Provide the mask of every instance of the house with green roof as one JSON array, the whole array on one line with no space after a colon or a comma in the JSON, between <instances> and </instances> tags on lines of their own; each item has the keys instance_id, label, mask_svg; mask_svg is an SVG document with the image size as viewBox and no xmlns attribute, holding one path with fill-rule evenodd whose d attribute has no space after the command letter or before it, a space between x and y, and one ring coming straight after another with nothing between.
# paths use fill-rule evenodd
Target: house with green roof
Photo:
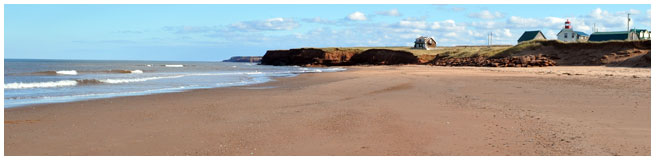
<instances>
[{"instance_id":1,"label":"house with green roof","mask_svg":"<svg viewBox=\"0 0 656 161\"><path fill-rule=\"evenodd\" d=\"M518 40L518 43L520 43L524 41L537 40L546 40L546 38L543 33L539 30L535 30L537 31L526 31L522 34Z\"/></svg>"},{"instance_id":2,"label":"house with green roof","mask_svg":"<svg viewBox=\"0 0 656 161\"><path fill-rule=\"evenodd\" d=\"M636 32L622 31L616 31L614 32L595 32L591 34L588 40L589 41L600 41L619 40L639 40L639 38Z\"/></svg>"},{"instance_id":3,"label":"house with green roof","mask_svg":"<svg viewBox=\"0 0 656 161\"><path fill-rule=\"evenodd\" d=\"M629 31L636 33L636 34L640 40L650 40L650 38L651 32L645 29L632 29Z\"/></svg>"}]
</instances>

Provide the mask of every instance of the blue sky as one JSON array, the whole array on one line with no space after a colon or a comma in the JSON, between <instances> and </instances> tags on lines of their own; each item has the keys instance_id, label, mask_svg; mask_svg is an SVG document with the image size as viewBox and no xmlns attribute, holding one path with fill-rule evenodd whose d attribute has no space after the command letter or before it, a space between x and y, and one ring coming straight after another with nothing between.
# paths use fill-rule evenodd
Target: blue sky
<instances>
[{"instance_id":1,"label":"blue sky","mask_svg":"<svg viewBox=\"0 0 656 161\"><path fill-rule=\"evenodd\" d=\"M444 46L486 44L487 33L492 32L494 36L493 44L514 44L525 30L542 30L548 38L554 39L566 19L570 20L575 30L591 33L594 23L599 31L626 30L626 13L632 13L632 27L650 29L650 4L613 5L575 4L551 5L432 5L428 4L406 5L223 5L158 5L154 4L136 5L29 5L6 4L5 9L5 58L68 59L156 60L180 60L217 61L240 55L255 56L264 54L267 50L306 47L392 46L410 46L416 37L423 35L435 37L439 45Z\"/></svg>"}]
</instances>

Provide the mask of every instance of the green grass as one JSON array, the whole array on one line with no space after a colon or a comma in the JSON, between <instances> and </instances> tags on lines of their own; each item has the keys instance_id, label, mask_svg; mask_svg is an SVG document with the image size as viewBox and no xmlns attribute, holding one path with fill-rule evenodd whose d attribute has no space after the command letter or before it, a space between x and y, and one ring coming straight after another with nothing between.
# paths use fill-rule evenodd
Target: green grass
<instances>
[{"instance_id":1,"label":"green grass","mask_svg":"<svg viewBox=\"0 0 656 161\"><path fill-rule=\"evenodd\" d=\"M524 50L531 49L536 49L546 44L561 43L559 44L580 43L584 43L595 44L611 42L626 42L615 40L611 41L599 42L564 42L556 40L533 40L531 41L525 41L514 46L506 45L490 46L492 47L484 46L464 46L442 47L438 47L432 50L414 49L410 47L397 46L377 47L333 47L315 48L330 52L336 50L350 50L358 52L362 52L371 49L383 49L405 51L412 53L416 56L431 59L436 56L452 58L475 57L479 56L490 57L502 57L511 56Z\"/></svg>"},{"instance_id":2,"label":"green grass","mask_svg":"<svg viewBox=\"0 0 656 161\"><path fill-rule=\"evenodd\" d=\"M490 47L484 46L456 46L454 47L437 47L436 49L428 50L418 49L414 49L410 47L335 47L317 48L329 52L336 50L355 50L361 52L371 49L386 49L391 50L406 51L412 53L417 56L434 56L439 55L451 57L460 57L483 56L491 56L496 54L512 46L494 46Z\"/></svg>"}]
</instances>

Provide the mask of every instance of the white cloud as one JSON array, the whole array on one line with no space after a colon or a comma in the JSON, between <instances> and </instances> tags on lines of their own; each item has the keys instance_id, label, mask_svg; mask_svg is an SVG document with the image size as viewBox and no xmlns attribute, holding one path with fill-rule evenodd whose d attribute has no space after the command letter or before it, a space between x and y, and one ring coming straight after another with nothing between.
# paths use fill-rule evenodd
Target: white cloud
<instances>
[{"instance_id":1,"label":"white cloud","mask_svg":"<svg viewBox=\"0 0 656 161\"><path fill-rule=\"evenodd\" d=\"M609 15L608 11L605 11L600 8L597 8L593 10L589 15L591 17L595 19L603 19L603 18L608 16Z\"/></svg>"},{"instance_id":2,"label":"white cloud","mask_svg":"<svg viewBox=\"0 0 656 161\"><path fill-rule=\"evenodd\" d=\"M308 18L302 19L302 21L307 22L315 23L328 24L334 24L337 22L334 20L330 20L324 19L320 17L316 17L314 18Z\"/></svg>"},{"instance_id":3,"label":"white cloud","mask_svg":"<svg viewBox=\"0 0 656 161\"><path fill-rule=\"evenodd\" d=\"M484 34L477 31L472 30L468 30L467 32L469 36L476 37L474 38L479 38L484 37Z\"/></svg>"},{"instance_id":4,"label":"white cloud","mask_svg":"<svg viewBox=\"0 0 656 161\"><path fill-rule=\"evenodd\" d=\"M516 16L511 16L508 20L508 24L512 25L513 27L524 28L535 28L540 26L541 22L541 21L538 20L533 18L524 18Z\"/></svg>"},{"instance_id":5,"label":"white cloud","mask_svg":"<svg viewBox=\"0 0 656 161\"><path fill-rule=\"evenodd\" d=\"M485 19L490 19L503 18L504 16L503 14L497 11L493 12L491 12L488 10L482 10L484 11L471 13L467 16L474 18Z\"/></svg>"},{"instance_id":6,"label":"white cloud","mask_svg":"<svg viewBox=\"0 0 656 161\"><path fill-rule=\"evenodd\" d=\"M454 20L448 19L450 20L439 21L433 22L431 25L431 29L441 31L463 31L465 30L465 26L463 25L458 25Z\"/></svg>"},{"instance_id":7,"label":"white cloud","mask_svg":"<svg viewBox=\"0 0 656 161\"><path fill-rule=\"evenodd\" d=\"M416 28L423 29L427 27L427 25L425 21L421 20L422 21L411 20L405 19L400 21L399 24L400 27L405 27Z\"/></svg>"},{"instance_id":8,"label":"white cloud","mask_svg":"<svg viewBox=\"0 0 656 161\"><path fill-rule=\"evenodd\" d=\"M302 23L318 23L323 26L303 33L296 32L285 35L268 35L262 32L234 32L238 35L251 35L264 37L268 38L259 40L262 44L266 44L276 48L282 48L286 46L295 47L356 46L410 46L417 36L431 36L438 40L438 44L447 46L454 45L482 45L487 43L487 37L490 32L493 36L492 44L515 44L518 37L526 30L542 30L546 37L554 40L556 33L562 29L566 20L570 20L575 30L590 33L592 29L592 24L596 23L597 28L601 31L614 31L626 29L626 14L611 12L600 9L595 9L581 15L566 17L524 17L508 15L503 19L485 19L457 22L451 19L443 19L435 21L426 21L427 17L407 18L392 23L378 22L352 22L348 20L365 21L372 18L360 12L351 13L344 19L327 20L320 17L301 19ZM649 22L650 10L641 10L640 14L632 15L632 19L638 24ZM192 27L188 28L180 27L180 30L188 32L200 32L209 30L213 33L223 33L222 30L216 30L211 27ZM225 38L230 39L235 36L228 34ZM636 12L627 9L624 13L629 12ZM263 26L276 26L272 24ZM490 15L496 14L490 11ZM452 12L449 8L444 8Z\"/></svg>"},{"instance_id":9,"label":"white cloud","mask_svg":"<svg viewBox=\"0 0 656 161\"><path fill-rule=\"evenodd\" d=\"M547 39L556 39L557 37L557 33L561 30L542 30L543 33Z\"/></svg>"},{"instance_id":10,"label":"white cloud","mask_svg":"<svg viewBox=\"0 0 656 161\"><path fill-rule=\"evenodd\" d=\"M503 23L495 21L476 21L474 22L470 22L469 25L470 26L481 29L492 29L496 28L505 27L504 25L507 23Z\"/></svg>"},{"instance_id":11,"label":"white cloud","mask_svg":"<svg viewBox=\"0 0 656 161\"><path fill-rule=\"evenodd\" d=\"M299 26L299 24L292 19L288 18L272 18L268 19L259 21L244 21L235 23L229 26L231 27L238 30L245 31L264 31L269 30L273 31L278 30L291 30Z\"/></svg>"},{"instance_id":12,"label":"white cloud","mask_svg":"<svg viewBox=\"0 0 656 161\"><path fill-rule=\"evenodd\" d=\"M617 28L622 26L626 26L626 15L622 13L611 14L607 11L600 8L596 8L586 17L590 19L590 20L596 22L603 28L608 27L613 28Z\"/></svg>"},{"instance_id":13,"label":"white cloud","mask_svg":"<svg viewBox=\"0 0 656 161\"><path fill-rule=\"evenodd\" d=\"M647 13L647 17L650 18L651 18L651 9L649 9L645 12Z\"/></svg>"},{"instance_id":14,"label":"white cloud","mask_svg":"<svg viewBox=\"0 0 656 161\"><path fill-rule=\"evenodd\" d=\"M446 37L457 37L457 35L459 35L454 32L450 32L448 33L443 35Z\"/></svg>"},{"instance_id":15,"label":"white cloud","mask_svg":"<svg viewBox=\"0 0 656 161\"><path fill-rule=\"evenodd\" d=\"M629 9L628 13L629 13L633 15L640 14L641 13L640 10L633 9Z\"/></svg>"},{"instance_id":16,"label":"white cloud","mask_svg":"<svg viewBox=\"0 0 656 161\"><path fill-rule=\"evenodd\" d=\"M388 16L401 16L400 11L399 13L398 9L391 9L393 10L384 11L380 11L375 14L381 15Z\"/></svg>"},{"instance_id":17,"label":"white cloud","mask_svg":"<svg viewBox=\"0 0 656 161\"><path fill-rule=\"evenodd\" d=\"M367 20L367 17L362 12L356 11L356 12L349 14L346 18L346 19L354 21L363 21Z\"/></svg>"},{"instance_id":18,"label":"white cloud","mask_svg":"<svg viewBox=\"0 0 656 161\"><path fill-rule=\"evenodd\" d=\"M512 16L508 19L507 24L510 25L505 27L513 28L534 29L547 29L549 28L558 29L563 27L566 20L565 18L551 17L546 17L541 19L531 18L524 18L516 16Z\"/></svg>"},{"instance_id":19,"label":"white cloud","mask_svg":"<svg viewBox=\"0 0 656 161\"><path fill-rule=\"evenodd\" d=\"M510 32L510 29L503 29L503 31L501 35L507 37L512 37L513 34Z\"/></svg>"}]
</instances>

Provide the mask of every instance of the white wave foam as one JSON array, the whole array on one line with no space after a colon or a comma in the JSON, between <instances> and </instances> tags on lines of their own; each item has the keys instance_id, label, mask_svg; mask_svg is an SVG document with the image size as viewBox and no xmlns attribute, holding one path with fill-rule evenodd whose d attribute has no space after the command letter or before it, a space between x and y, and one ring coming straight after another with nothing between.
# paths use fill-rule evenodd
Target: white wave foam
<instances>
[{"instance_id":1,"label":"white wave foam","mask_svg":"<svg viewBox=\"0 0 656 161\"><path fill-rule=\"evenodd\" d=\"M141 74L144 72L141 70L134 70L130 71L132 74Z\"/></svg>"},{"instance_id":2,"label":"white wave foam","mask_svg":"<svg viewBox=\"0 0 656 161\"><path fill-rule=\"evenodd\" d=\"M166 67L184 67L184 65L163 65Z\"/></svg>"},{"instance_id":3,"label":"white wave foam","mask_svg":"<svg viewBox=\"0 0 656 161\"><path fill-rule=\"evenodd\" d=\"M185 75L178 75L176 76L157 77L135 78L123 79L109 79L99 80L100 82L112 84L124 83L141 82L152 80L162 79L177 78L183 77Z\"/></svg>"},{"instance_id":4,"label":"white wave foam","mask_svg":"<svg viewBox=\"0 0 656 161\"><path fill-rule=\"evenodd\" d=\"M245 74L249 75L262 74L264 73L262 72L256 71L254 72L246 72Z\"/></svg>"},{"instance_id":5,"label":"white wave foam","mask_svg":"<svg viewBox=\"0 0 656 161\"><path fill-rule=\"evenodd\" d=\"M152 65L150 64L145 65L148 67L152 67Z\"/></svg>"},{"instance_id":6,"label":"white wave foam","mask_svg":"<svg viewBox=\"0 0 656 161\"><path fill-rule=\"evenodd\" d=\"M16 89L35 88L51 88L56 87L73 86L77 85L77 81L71 80L62 80L60 81L41 82L27 83L21 83L23 82L5 84L3 89Z\"/></svg>"},{"instance_id":7,"label":"white wave foam","mask_svg":"<svg viewBox=\"0 0 656 161\"><path fill-rule=\"evenodd\" d=\"M347 69L341 67L331 68L318 68L320 69L314 68L306 68L302 67L304 68L299 68L297 69L301 70L296 72L305 73L313 73L328 72L332 72L343 71Z\"/></svg>"},{"instance_id":8,"label":"white wave foam","mask_svg":"<svg viewBox=\"0 0 656 161\"><path fill-rule=\"evenodd\" d=\"M73 70L64 70L60 71L56 71L56 74L67 75L76 75L78 74L77 71Z\"/></svg>"},{"instance_id":9,"label":"white wave foam","mask_svg":"<svg viewBox=\"0 0 656 161\"><path fill-rule=\"evenodd\" d=\"M329 68L325 70L332 71L344 71L348 69L341 67L337 67L335 68Z\"/></svg>"}]
</instances>

